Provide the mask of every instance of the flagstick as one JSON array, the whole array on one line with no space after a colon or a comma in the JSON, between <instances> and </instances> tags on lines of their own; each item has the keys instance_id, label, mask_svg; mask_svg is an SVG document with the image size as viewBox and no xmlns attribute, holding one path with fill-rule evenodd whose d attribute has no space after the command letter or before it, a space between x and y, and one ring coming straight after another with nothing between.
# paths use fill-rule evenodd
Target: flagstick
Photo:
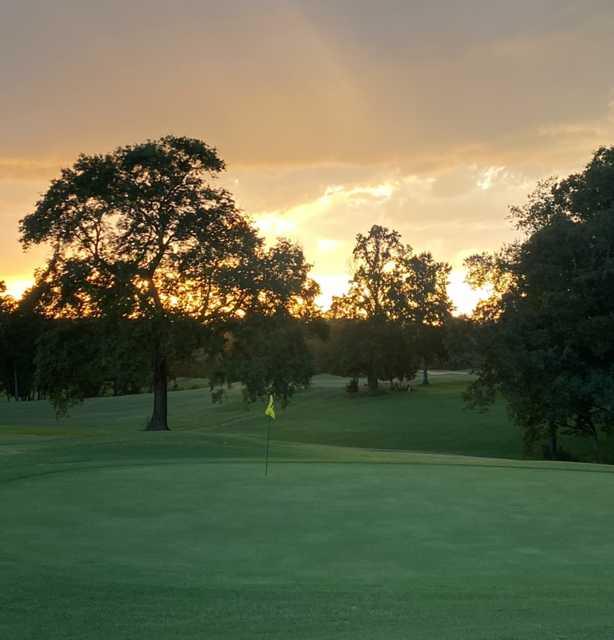
<instances>
[{"instance_id":1,"label":"flagstick","mask_svg":"<svg viewBox=\"0 0 614 640\"><path fill-rule=\"evenodd\" d=\"M269 460L269 450L270 434L270 430L271 418L267 418L266 444L265 467L265 477L268 476Z\"/></svg>"}]
</instances>

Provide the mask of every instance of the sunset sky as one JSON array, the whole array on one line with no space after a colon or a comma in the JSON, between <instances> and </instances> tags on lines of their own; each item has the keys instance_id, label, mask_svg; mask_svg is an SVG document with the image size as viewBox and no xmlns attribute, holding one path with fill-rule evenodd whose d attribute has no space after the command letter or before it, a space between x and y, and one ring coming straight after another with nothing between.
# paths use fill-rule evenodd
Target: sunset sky
<instances>
[{"instance_id":1,"label":"sunset sky","mask_svg":"<svg viewBox=\"0 0 614 640\"><path fill-rule=\"evenodd\" d=\"M496 248L515 235L506 217L508 204L521 203L540 177L566 174L585 165L596 146L614 143L614 2L610 0L419 0L148 0L37 0L0 0L0 276L14 293L27 285L45 250L22 251L18 243L17 221L30 210L51 179L80 152L106 152L117 146L171 133L201 138L216 147L229 166L223 181L269 239L281 234L300 241L324 290L323 303L345 288L354 236L377 222L400 230L406 243L453 263L452 295L462 312L471 308L472 299L463 288L462 259L473 252Z\"/></svg>"}]
</instances>

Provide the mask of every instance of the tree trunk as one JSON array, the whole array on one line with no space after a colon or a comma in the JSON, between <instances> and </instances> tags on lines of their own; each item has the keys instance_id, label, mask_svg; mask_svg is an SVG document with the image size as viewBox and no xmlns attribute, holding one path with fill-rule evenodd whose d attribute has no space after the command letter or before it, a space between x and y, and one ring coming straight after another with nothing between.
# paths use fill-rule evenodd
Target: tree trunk
<instances>
[{"instance_id":1,"label":"tree trunk","mask_svg":"<svg viewBox=\"0 0 614 640\"><path fill-rule=\"evenodd\" d=\"M18 375L16 362L14 362L13 372L14 376L14 396L16 401L20 400L19 390Z\"/></svg>"},{"instance_id":2,"label":"tree trunk","mask_svg":"<svg viewBox=\"0 0 614 640\"><path fill-rule=\"evenodd\" d=\"M423 385L427 385L429 384L428 373L427 361L425 357L423 360L423 372L422 370L423 376L422 383Z\"/></svg>"},{"instance_id":3,"label":"tree trunk","mask_svg":"<svg viewBox=\"0 0 614 640\"><path fill-rule=\"evenodd\" d=\"M153 393L154 397L153 412L152 416L148 425L147 430L156 431L164 431L169 430L168 423L167 401L168 387L168 369L165 355L161 353L157 348L154 355L153 374Z\"/></svg>"},{"instance_id":4,"label":"tree trunk","mask_svg":"<svg viewBox=\"0 0 614 640\"><path fill-rule=\"evenodd\" d=\"M599 440L597 431L593 425L592 430L592 437L594 456L595 462L599 463L601 462L601 458Z\"/></svg>"},{"instance_id":5,"label":"tree trunk","mask_svg":"<svg viewBox=\"0 0 614 640\"><path fill-rule=\"evenodd\" d=\"M549 437L550 451L551 459L556 460L558 459L558 453L557 430L557 426L550 424L549 427Z\"/></svg>"},{"instance_id":6,"label":"tree trunk","mask_svg":"<svg viewBox=\"0 0 614 640\"><path fill-rule=\"evenodd\" d=\"M368 373L367 380L368 384L368 388L370 392L374 392L377 391L378 387L378 380L377 376L372 369Z\"/></svg>"}]
</instances>

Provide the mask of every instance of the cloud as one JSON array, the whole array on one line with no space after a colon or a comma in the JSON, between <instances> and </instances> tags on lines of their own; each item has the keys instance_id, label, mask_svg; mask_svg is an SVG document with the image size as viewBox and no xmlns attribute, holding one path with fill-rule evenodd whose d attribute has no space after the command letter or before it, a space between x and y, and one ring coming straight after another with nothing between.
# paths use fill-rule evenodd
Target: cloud
<instances>
[{"instance_id":1,"label":"cloud","mask_svg":"<svg viewBox=\"0 0 614 640\"><path fill-rule=\"evenodd\" d=\"M0 153L38 157L43 153L72 158L78 151L104 151L117 145L172 131L202 137L217 145L232 165L393 164L406 173L432 172L462 164L509 166L518 155L535 148L535 131L552 123L593 121L602 117L611 87L610 61L614 56L614 5L593 0L576 7L553 0L520 0L514 3L454 2L313 2L265 0L257 5L243 0L227 3L187 0L175 6L161 0L150 0L144 13L137 2L78 3L62 0L49 4L24 0L8 10L0 27L0 79L4 87ZM561 152L555 139L538 150L542 161Z\"/></svg>"},{"instance_id":2,"label":"cloud","mask_svg":"<svg viewBox=\"0 0 614 640\"><path fill-rule=\"evenodd\" d=\"M326 253L334 251L339 247L339 241L333 239L327 238L320 238L317 242L317 248L319 253Z\"/></svg>"},{"instance_id":3,"label":"cloud","mask_svg":"<svg viewBox=\"0 0 614 640\"><path fill-rule=\"evenodd\" d=\"M0 124L0 218L5 232L0 240L0 273L20 273L40 255L23 256L17 244L17 223L61 167L71 163L80 152L94 153L168 133L197 136L218 147L230 170L221 181L268 236L289 235L300 241L321 274L347 273L347 259L356 233L378 223L398 228L407 242L451 261L468 248L489 249L511 238L512 231L505 219L508 204L521 202L539 177L580 169L598 145L611 143L614 136L614 82L612 78L614 7L610 0L589 0L579 3L543 0L439 2L386 0L276 0L219 2L211 0L82 3L75 0L20 0L4 8L0 29L0 82L3 89Z\"/></svg>"},{"instance_id":4,"label":"cloud","mask_svg":"<svg viewBox=\"0 0 614 640\"><path fill-rule=\"evenodd\" d=\"M440 259L452 262L456 268L462 267L462 258L471 253L487 250L512 239L514 231L507 219L509 205L521 203L541 175L529 176L496 166L460 166L439 176L403 174L400 169L372 167L370 173L362 166L356 166L355 174L345 165L339 168L330 167L328 171L314 174L308 166L303 176L296 167L292 172L299 185L309 185L304 191L309 196L300 203L289 192L284 206L283 189L287 174L280 172L281 191L277 190L275 180L269 179L267 186L277 207L274 211L267 209L259 211L252 204L252 188L254 203L263 204L263 193L249 172L258 173L258 168L242 169L240 205L244 210L253 212L253 216L262 231L272 241L276 235L289 236L302 244L317 273L338 274L347 273L356 233L364 233L374 224L381 224L401 231L404 241L418 250L430 250ZM347 179L345 183L337 180L342 175Z\"/></svg>"},{"instance_id":5,"label":"cloud","mask_svg":"<svg viewBox=\"0 0 614 640\"><path fill-rule=\"evenodd\" d=\"M58 174L61 166L61 162L49 160L7 157L0 157L0 182L28 182L43 183L49 180Z\"/></svg>"}]
</instances>

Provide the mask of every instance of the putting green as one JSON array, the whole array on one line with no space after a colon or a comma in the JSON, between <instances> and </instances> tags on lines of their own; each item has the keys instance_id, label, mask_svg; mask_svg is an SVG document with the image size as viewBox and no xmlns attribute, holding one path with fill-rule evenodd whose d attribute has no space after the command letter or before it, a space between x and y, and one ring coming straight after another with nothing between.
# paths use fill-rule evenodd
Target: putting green
<instances>
[{"instance_id":1,"label":"putting green","mask_svg":"<svg viewBox=\"0 0 614 640\"><path fill-rule=\"evenodd\" d=\"M407 456L405 464L273 463L272 475L264 479L261 463L168 458L147 463L60 463L29 471L0 483L3 522L0 531L0 638L89 639L181 638L356 639L602 639L614 636L611 602L614 598L614 511L611 507L614 476L607 467L512 462Z\"/></svg>"},{"instance_id":2,"label":"putting green","mask_svg":"<svg viewBox=\"0 0 614 640\"><path fill-rule=\"evenodd\" d=\"M412 393L348 396L342 379L318 375L311 391L297 395L272 430L272 475L264 479L262 462L264 421L261 406L247 412L235 389L222 405L213 405L202 388L170 394L171 433L141 432L151 405L150 395L92 399L71 410L71 416L57 423L47 402L0 404L0 639L171 639L406 639L427 640L600 639L614 637L614 620L610 613L614 590L614 512L611 508L614 467L521 460L521 438L499 403L487 415L464 410L461 395L468 377L434 376L432 385Z\"/></svg>"}]
</instances>

